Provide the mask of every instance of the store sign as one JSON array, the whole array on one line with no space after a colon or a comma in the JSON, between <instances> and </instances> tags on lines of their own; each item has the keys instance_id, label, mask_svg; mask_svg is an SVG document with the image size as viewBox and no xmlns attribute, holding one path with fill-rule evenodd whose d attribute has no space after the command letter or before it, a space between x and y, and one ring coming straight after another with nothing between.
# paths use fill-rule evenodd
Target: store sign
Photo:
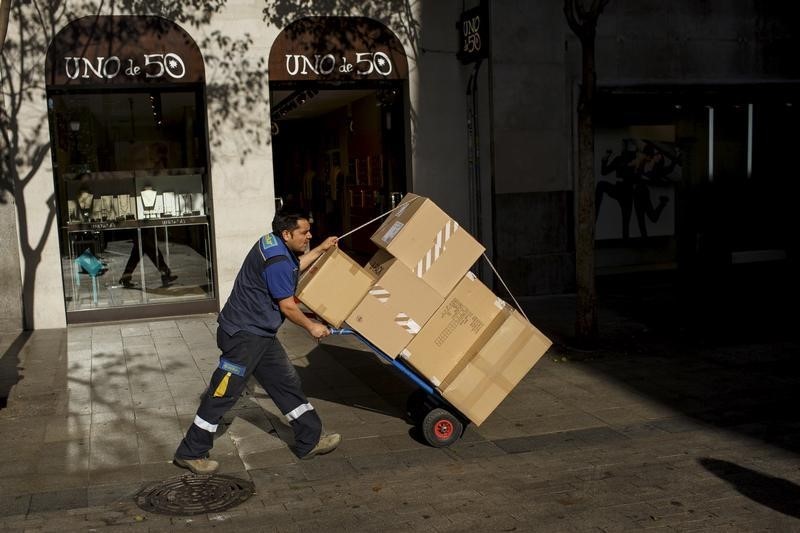
<instances>
[{"instance_id":1,"label":"store sign","mask_svg":"<svg viewBox=\"0 0 800 533\"><path fill-rule=\"evenodd\" d=\"M485 4L482 3L479 7L473 8L462 13L457 26L459 37L459 48L457 56L460 61L465 64L481 60L489 56L489 30L488 11Z\"/></svg>"},{"instance_id":2,"label":"store sign","mask_svg":"<svg viewBox=\"0 0 800 533\"><path fill-rule=\"evenodd\" d=\"M314 80L343 81L398 79L406 79L408 75L407 61L403 46L390 30L376 21L361 17L307 17L291 24L280 33L270 50L269 63L270 81L310 81Z\"/></svg>"},{"instance_id":3,"label":"store sign","mask_svg":"<svg viewBox=\"0 0 800 533\"><path fill-rule=\"evenodd\" d=\"M198 47L187 33L173 22L157 17L119 16L102 16L77 19L61 30L51 44L46 58L47 86L102 84L173 83L202 82L204 78L204 63Z\"/></svg>"},{"instance_id":4,"label":"store sign","mask_svg":"<svg viewBox=\"0 0 800 533\"><path fill-rule=\"evenodd\" d=\"M66 77L70 79L85 78L111 79L121 74L130 78L142 77L149 78L163 78L182 79L186 74L186 66L179 54L171 53L165 54L144 54L138 61L132 57L124 61L117 56L101 57L90 59L83 57L65 57L64 60Z\"/></svg>"},{"instance_id":5,"label":"store sign","mask_svg":"<svg viewBox=\"0 0 800 533\"><path fill-rule=\"evenodd\" d=\"M358 52L353 54L349 60L347 56L336 56L332 54L314 54L313 58L298 54L286 54L286 71L289 76L306 75L312 73L316 75L328 75L335 72L344 73L353 73L359 76L368 76L373 73L388 76L392 73L393 67L390 57L384 52Z\"/></svg>"}]
</instances>

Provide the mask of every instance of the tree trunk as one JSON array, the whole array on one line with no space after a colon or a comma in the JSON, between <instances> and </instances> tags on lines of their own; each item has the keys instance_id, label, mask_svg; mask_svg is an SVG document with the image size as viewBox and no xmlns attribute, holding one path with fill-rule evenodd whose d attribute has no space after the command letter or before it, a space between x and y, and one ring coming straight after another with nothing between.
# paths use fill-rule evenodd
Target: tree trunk
<instances>
[{"instance_id":1,"label":"tree trunk","mask_svg":"<svg viewBox=\"0 0 800 533\"><path fill-rule=\"evenodd\" d=\"M2 52L3 47L7 33L9 23L10 9L12 0L0 0L0 52Z\"/></svg>"},{"instance_id":2,"label":"tree trunk","mask_svg":"<svg viewBox=\"0 0 800 533\"><path fill-rule=\"evenodd\" d=\"M0 333L4 333L20 331L23 327L22 306L22 294L20 274L20 263L17 228L17 214L14 199L14 190L9 191L0 191L5 197L0 199L0 240L3 252L0 261L0 272L7 273L0 282L0 304L5 310L4 314L0 321ZM10 9L12 0L0 0L0 53L3 50L9 23ZM0 156L7 156L7 148L0 139ZM5 99L0 97L0 106L6 105ZM0 76L9 76L9 72L0 72ZM6 165L0 165L5 173Z\"/></svg>"},{"instance_id":3,"label":"tree trunk","mask_svg":"<svg viewBox=\"0 0 800 533\"><path fill-rule=\"evenodd\" d=\"M578 169L576 185L576 336L583 343L590 344L595 341L598 333L594 261L595 227L595 180L594 157L594 126L593 121L595 78L594 47L595 35L594 28L581 35L582 51L582 79L578 112Z\"/></svg>"}]
</instances>

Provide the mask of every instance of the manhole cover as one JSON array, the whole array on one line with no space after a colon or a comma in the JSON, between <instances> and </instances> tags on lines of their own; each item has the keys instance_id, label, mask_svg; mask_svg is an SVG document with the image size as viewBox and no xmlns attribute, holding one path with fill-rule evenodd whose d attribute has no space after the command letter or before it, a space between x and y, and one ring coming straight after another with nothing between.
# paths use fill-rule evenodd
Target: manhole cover
<instances>
[{"instance_id":1,"label":"manhole cover","mask_svg":"<svg viewBox=\"0 0 800 533\"><path fill-rule=\"evenodd\" d=\"M254 487L251 482L237 478L223 475L198 475L186 474L168 479L145 487L136 496L136 503L143 511L171 515L191 515L218 512L231 508L247 500L254 493Z\"/></svg>"}]
</instances>

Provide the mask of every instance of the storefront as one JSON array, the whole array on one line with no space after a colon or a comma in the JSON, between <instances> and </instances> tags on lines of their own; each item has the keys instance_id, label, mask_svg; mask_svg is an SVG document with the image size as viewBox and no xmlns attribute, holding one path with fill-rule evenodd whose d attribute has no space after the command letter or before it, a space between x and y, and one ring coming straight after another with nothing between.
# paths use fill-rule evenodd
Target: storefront
<instances>
[{"instance_id":1,"label":"storefront","mask_svg":"<svg viewBox=\"0 0 800 533\"><path fill-rule=\"evenodd\" d=\"M409 187L408 166L408 65L402 44L390 30L377 21L361 17L307 17L294 22L282 30L272 45L269 58L272 146L277 203L308 214L315 224L315 239L328 235L343 235L387 211L405 194ZM368 238L376 227L367 227L344 239L340 245L364 263L376 249Z\"/></svg>"},{"instance_id":2,"label":"storefront","mask_svg":"<svg viewBox=\"0 0 800 533\"><path fill-rule=\"evenodd\" d=\"M61 30L51 44L46 59L46 84L57 223L67 323L90 322L217 311L218 307L203 57L193 39L175 23L156 17L106 16L80 18Z\"/></svg>"},{"instance_id":3,"label":"storefront","mask_svg":"<svg viewBox=\"0 0 800 533\"><path fill-rule=\"evenodd\" d=\"M598 274L653 269L714 270L720 272L731 266L758 263L778 263L793 254L795 219L791 205L798 192L795 180L784 180L789 156L796 141L795 126L798 116L796 104L797 85L790 83L673 86L605 87L600 89L595 144Z\"/></svg>"},{"instance_id":4,"label":"storefront","mask_svg":"<svg viewBox=\"0 0 800 533\"><path fill-rule=\"evenodd\" d=\"M390 209L411 187L409 70L404 45L383 23L364 17L306 17L295 20L273 34L259 34L258 45L248 49L248 34L222 42L207 37L196 42L194 36L174 22L161 17L108 15L79 18L63 27L47 48L44 80L52 173L48 177L53 196L53 242L57 242L59 281L37 275L36 304L36 315L50 324L57 287L66 323L98 322L216 312L227 297L245 253L257 236L268 231L275 209L285 206L307 213L313 222L315 239L346 233ZM346 251L365 261L373 252L369 226L341 241ZM56 250L49 248L36 272L53 271ZM206 71L212 69L217 78L212 88L206 88Z\"/></svg>"}]
</instances>

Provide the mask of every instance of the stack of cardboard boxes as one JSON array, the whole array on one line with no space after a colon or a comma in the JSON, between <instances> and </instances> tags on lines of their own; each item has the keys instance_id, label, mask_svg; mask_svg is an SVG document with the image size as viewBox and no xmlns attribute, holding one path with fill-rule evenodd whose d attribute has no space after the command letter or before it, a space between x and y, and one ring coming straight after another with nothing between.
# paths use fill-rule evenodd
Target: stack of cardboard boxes
<instances>
[{"instance_id":1,"label":"stack of cardboard boxes","mask_svg":"<svg viewBox=\"0 0 800 533\"><path fill-rule=\"evenodd\" d=\"M475 239L429 199L409 193L372 236L372 241L381 249L363 268L337 248L331 249L300 277L297 296L304 304L333 326L339 327L345 322L391 358L399 357L437 388L443 397L478 426L486 419L549 348L551 342L512 307L499 298L468 270L485 250Z\"/></svg>"}]
</instances>

